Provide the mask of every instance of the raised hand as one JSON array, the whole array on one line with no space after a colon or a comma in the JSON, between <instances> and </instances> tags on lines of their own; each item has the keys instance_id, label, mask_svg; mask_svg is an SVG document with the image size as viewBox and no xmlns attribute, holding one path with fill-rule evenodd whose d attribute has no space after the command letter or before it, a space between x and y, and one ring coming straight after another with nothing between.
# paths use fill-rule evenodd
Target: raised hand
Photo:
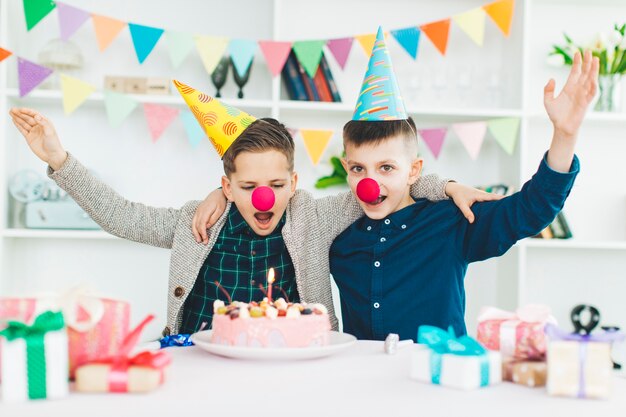
<instances>
[{"instance_id":1,"label":"raised hand","mask_svg":"<svg viewBox=\"0 0 626 417\"><path fill-rule=\"evenodd\" d=\"M12 108L9 113L14 124L26 140L28 145L36 156L48 164L55 170L59 169L63 164L67 157L67 153L63 148L57 135L53 124L46 118L35 110L24 108Z\"/></svg>"}]
</instances>

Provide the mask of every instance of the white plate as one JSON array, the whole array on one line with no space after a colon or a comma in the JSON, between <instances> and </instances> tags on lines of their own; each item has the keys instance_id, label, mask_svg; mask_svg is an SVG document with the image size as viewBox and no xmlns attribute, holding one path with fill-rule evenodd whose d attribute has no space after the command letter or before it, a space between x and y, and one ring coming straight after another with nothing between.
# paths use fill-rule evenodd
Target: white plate
<instances>
[{"instance_id":1,"label":"white plate","mask_svg":"<svg viewBox=\"0 0 626 417\"><path fill-rule=\"evenodd\" d=\"M320 358L334 354L351 346L356 342L356 338L349 334L332 331L329 338L329 344L325 346L293 348L263 348L222 345L211 342L211 330L196 333L191 336L192 341L199 347L213 354L226 357L241 359L270 360L291 360Z\"/></svg>"}]
</instances>

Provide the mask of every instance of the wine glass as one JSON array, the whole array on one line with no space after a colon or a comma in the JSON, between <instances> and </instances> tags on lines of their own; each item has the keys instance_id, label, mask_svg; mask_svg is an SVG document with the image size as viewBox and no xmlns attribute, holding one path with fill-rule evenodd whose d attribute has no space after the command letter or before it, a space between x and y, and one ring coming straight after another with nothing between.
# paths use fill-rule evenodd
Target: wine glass
<instances>
[{"instance_id":1,"label":"wine glass","mask_svg":"<svg viewBox=\"0 0 626 417\"><path fill-rule=\"evenodd\" d=\"M220 90L225 84L230 63L230 57L226 55L220 59L218 64L213 72L211 76L212 83L216 88L216 92L215 96L220 99L221 95Z\"/></svg>"},{"instance_id":2,"label":"wine glass","mask_svg":"<svg viewBox=\"0 0 626 417\"><path fill-rule=\"evenodd\" d=\"M241 99L244 97L243 88L248 81L253 63L253 61L251 61L249 66L247 70L243 76L240 76L233 63L231 57L231 62L233 66L234 71L233 69L234 80L237 86L239 87L238 98Z\"/></svg>"}]
</instances>

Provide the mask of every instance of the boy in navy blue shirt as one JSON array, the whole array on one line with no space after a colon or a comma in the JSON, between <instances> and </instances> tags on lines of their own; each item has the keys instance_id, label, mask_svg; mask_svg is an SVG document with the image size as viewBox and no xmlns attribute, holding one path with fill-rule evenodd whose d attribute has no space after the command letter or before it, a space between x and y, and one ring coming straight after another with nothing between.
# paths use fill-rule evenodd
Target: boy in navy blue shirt
<instances>
[{"instance_id":1,"label":"boy in navy blue shirt","mask_svg":"<svg viewBox=\"0 0 626 417\"><path fill-rule=\"evenodd\" d=\"M469 224L450 200L433 203L422 199L412 200L408 188L420 175L423 161L417 157L417 138L415 124L406 114L391 68L388 56L380 30L353 119L344 126L345 166L351 190L358 196L365 215L335 239L330 252L331 272L339 288L344 331L362 339L382 340L390 333L398 333L402 339L415 339L419 325L431 325L443 328L453 327L457 335L466 334L464 277L469 263L502 255L520 239L537 234L551 222L562 208L579 170L579 164L574 152L578 130L597 87L598 61L588 50L583 58L577 53L568 79L561 93L554 98L555 81L551 79L544 89L544 104L554 128L552 142L536 173L518 193L498 201L475 203L472 208L476 220ZM372 197L365 198L357 189L359 182L366 178L373 179L379 186L379 192Z\"/></svg>"}]
</instances>

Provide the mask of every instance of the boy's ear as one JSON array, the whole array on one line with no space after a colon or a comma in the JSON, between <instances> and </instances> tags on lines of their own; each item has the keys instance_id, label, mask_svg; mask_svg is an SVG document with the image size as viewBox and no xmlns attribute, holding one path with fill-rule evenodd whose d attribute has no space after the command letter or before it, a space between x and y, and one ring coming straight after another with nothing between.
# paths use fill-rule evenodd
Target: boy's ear
<instances>
[{"instance_id":1,"label":"boy's ear","mask_svg":"<svg viewBox=\"0 0 626 417\"><path fill-rule=\"evenodd\" d=\"M297 188L298 175L297 172L294 171L292 174L291 180L291 196L293 196L294 195Z\"/></svg>"},{"instance_id":2,"label":"boy's ear","mask_svg":"<svg viewBox=\"0 0 626 417\"><path fill-rule=\"evenodd\" d=\"M224 194L228 201L233 202L234 200L232 194L232 190L231 183L228 177L226 176L222 176L221 180L222 188Z\"/></svg>"},{"instance_id":3,"label":"boy's ear","mask_svg":"<svg viewBox=\"0 0 626 417\"><path fill-rule=\"evenodd\" d=\"M347 159L346 161L345 157L341 157L340 160L341 163L345 171L348 172L348 168Z\"/></svg>"},{"instance_id":4,"label":"boy's ear","mask_svg":"<svg viewBox=\"0 0 626 417\"><path fill-rule=\"evenodd\" d=\"M420 177L423 166L423 159L421 158L415 158L411 163L411 167L410 169L408 181L409 185L411 185L415 183L418 179Z\"/></svg>"}]
</instances>

